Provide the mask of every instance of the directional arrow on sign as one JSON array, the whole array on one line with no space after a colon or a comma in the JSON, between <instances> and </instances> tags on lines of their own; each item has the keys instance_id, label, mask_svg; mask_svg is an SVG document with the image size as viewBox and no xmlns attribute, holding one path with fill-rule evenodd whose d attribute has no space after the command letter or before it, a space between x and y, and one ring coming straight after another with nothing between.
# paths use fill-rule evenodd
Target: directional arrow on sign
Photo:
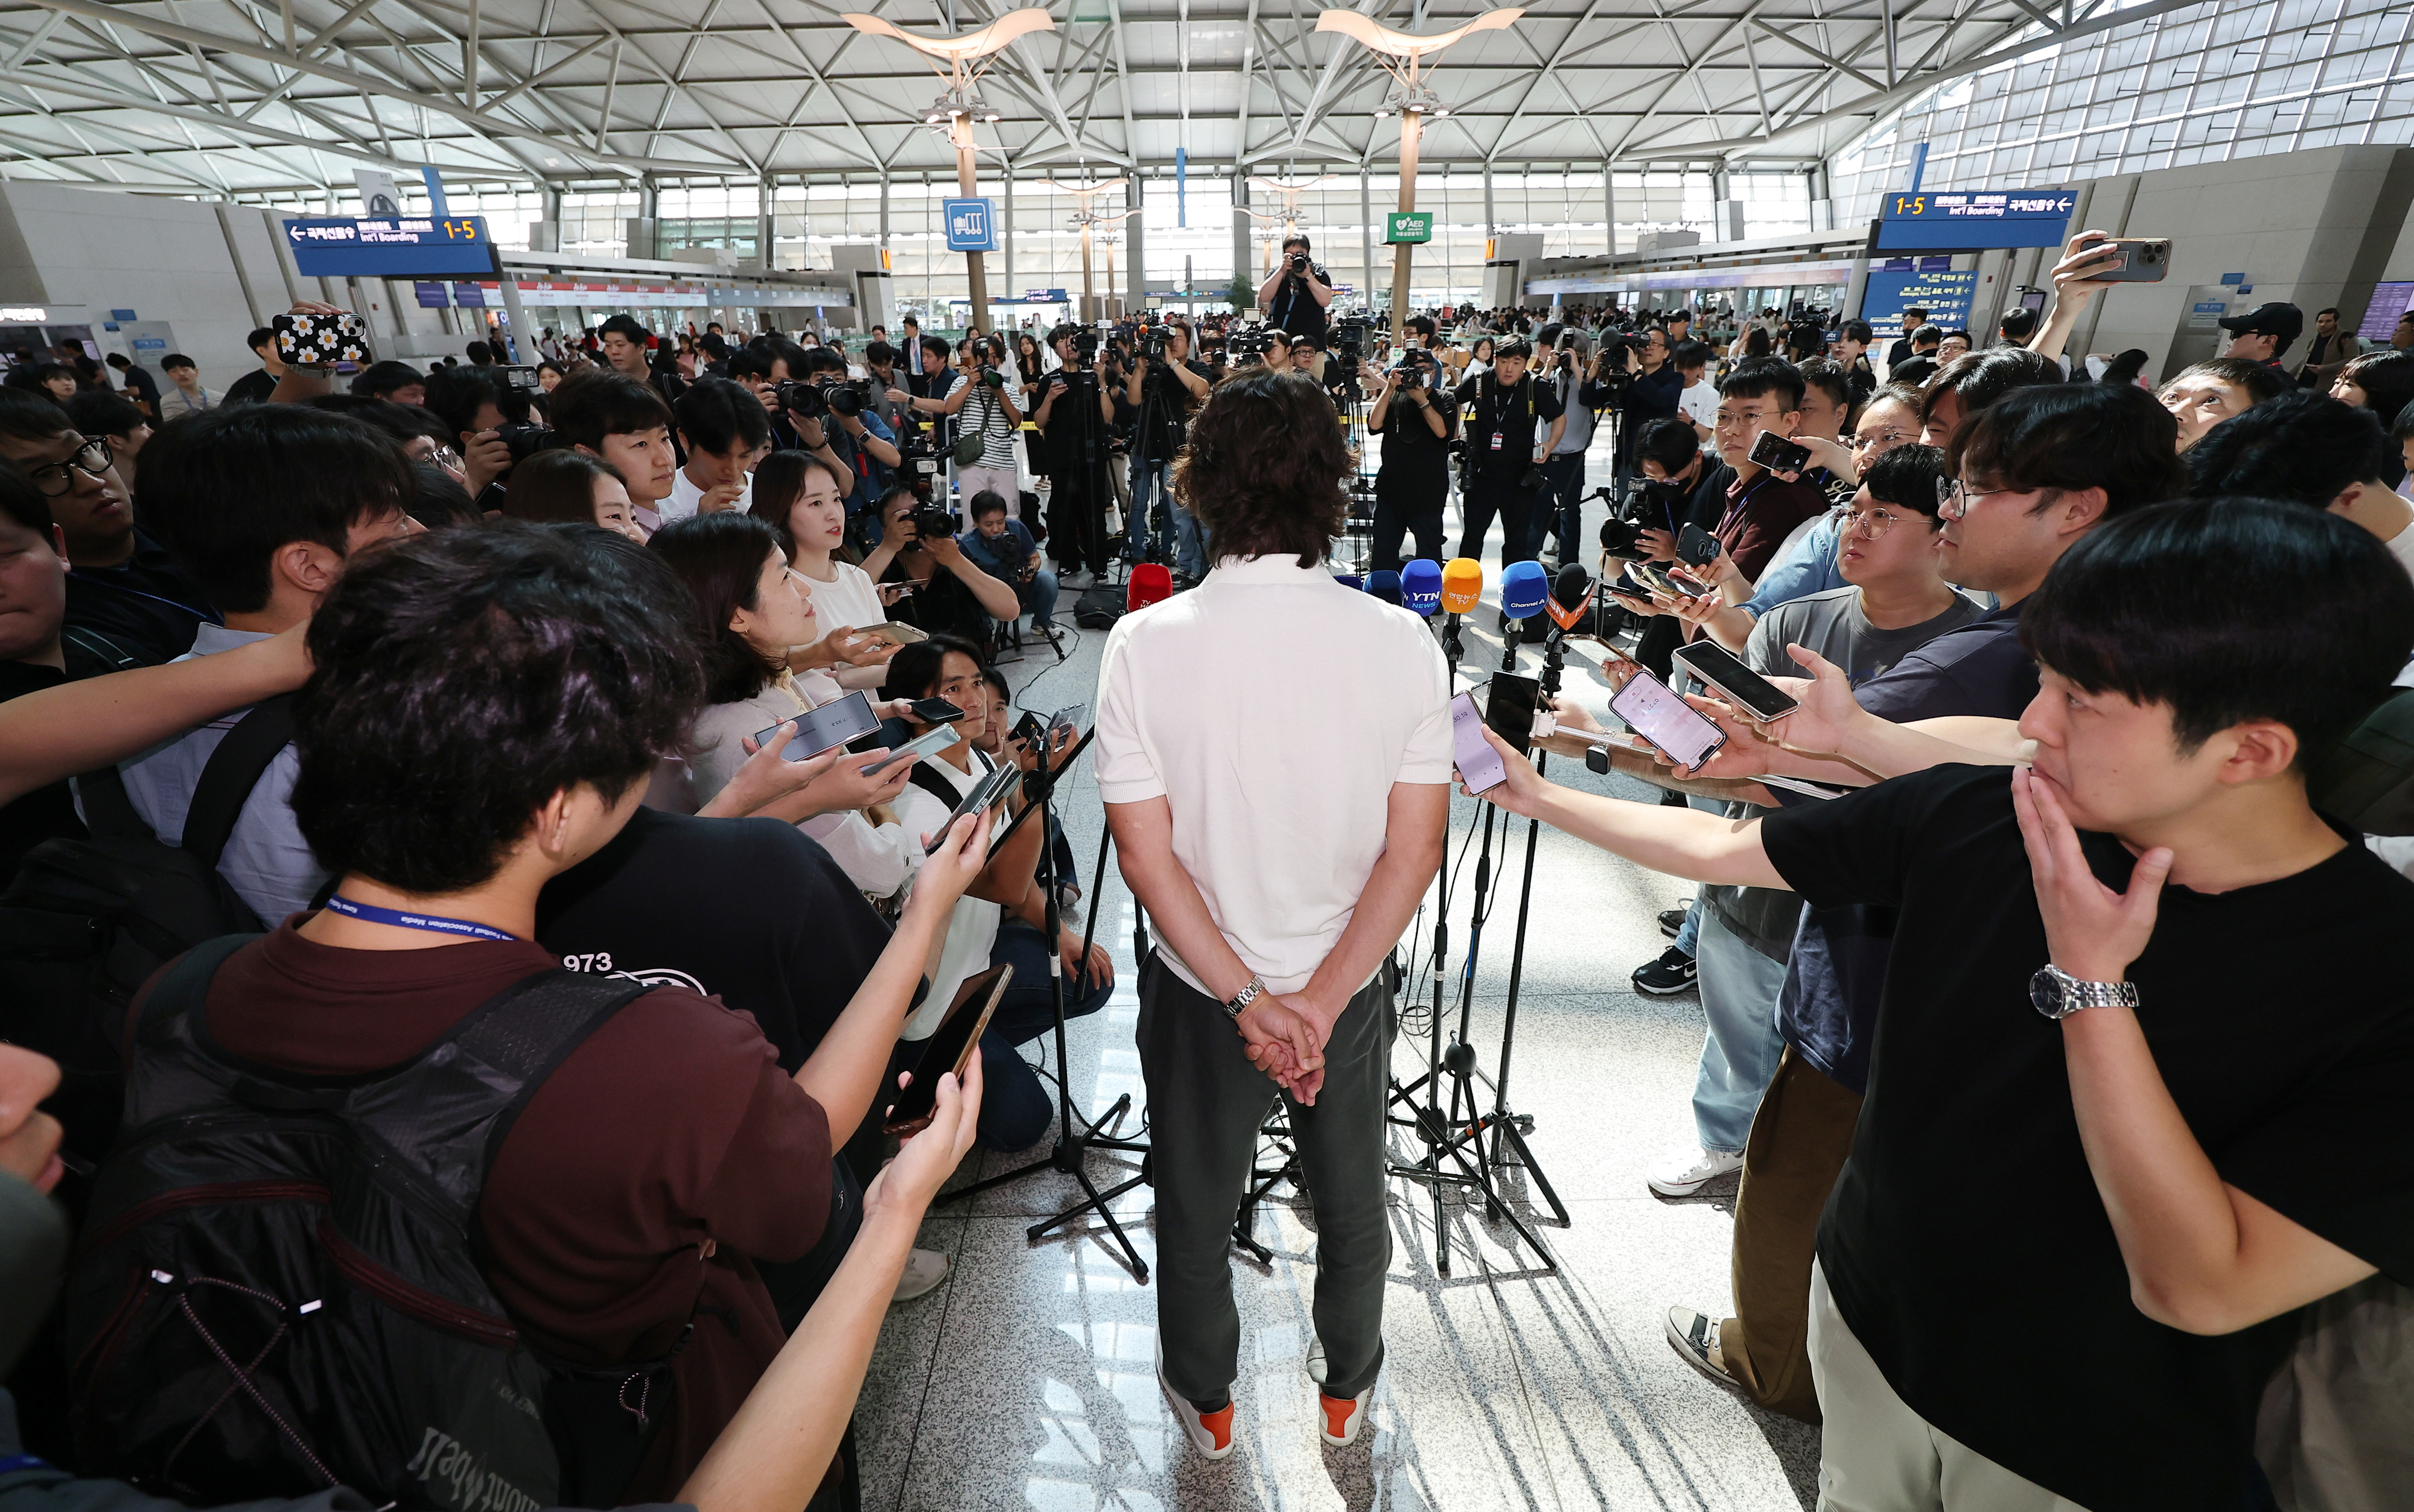
<instances>
[{"instance_id":1,"label":"directional arrow on sign","mask_svg":"<svg viewBox=\"0 0 2414 1512\"><path fill-rule=\"evenodd\" d=\"M288 228L289 238L297 243L304 241L304 232L299 226L289 223Z\"/></svg>"}]
</instances>

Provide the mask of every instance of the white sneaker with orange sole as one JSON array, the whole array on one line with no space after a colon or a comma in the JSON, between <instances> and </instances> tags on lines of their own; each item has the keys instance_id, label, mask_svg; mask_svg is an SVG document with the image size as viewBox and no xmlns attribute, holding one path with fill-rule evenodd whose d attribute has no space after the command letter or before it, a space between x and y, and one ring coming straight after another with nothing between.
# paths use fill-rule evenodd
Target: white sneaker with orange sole
<instances>
[{"instance_id":1,"label":"white sneaker with orange sole","mask_svg":"<svg viewBox=\"0 0 2414 1512\"><path fill-rule=\"evenodd\" d=\"M1164 1378L1161 1339L1156 1346L1155 1362L1161 1391L1180 1422L1188 1440L1202 1456L1210 1460L1221 1460L1231 1455L1234 1445L1232 1430L1234 1409L1229 1400L1220 1410L1202 1414Z\"/></svg>"}]
</instances>

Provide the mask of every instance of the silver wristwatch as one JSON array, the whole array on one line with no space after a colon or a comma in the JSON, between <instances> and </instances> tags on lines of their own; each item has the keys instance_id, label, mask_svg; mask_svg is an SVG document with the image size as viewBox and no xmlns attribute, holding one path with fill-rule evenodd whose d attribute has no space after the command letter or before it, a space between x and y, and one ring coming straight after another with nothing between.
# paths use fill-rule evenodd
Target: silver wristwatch
<instances>
[{"instance_id":1,"label":"silver wristwatch","mask_svg":"<svg viewBox=\"0 0 2414 1512\"><path fill-rule=\"evenodd\" d=\"M2140 998L2136 984L2129 982L2084 982L2049 964L2034 974L2030 986L2031 1001L2039 1013L2049 1019L2060 1020L2084 1009L2106 1007L2138 1008Z\"/></svg>"},{"instance_id":2,"label":"silver wristwatch","mask_svg":"<svg viewBox=\"0 0 2414 1512\"><path fill-rule=\"evenodd\" d=\"M1223 1007L1229 1017L1236 1019L1267 989L1260 975L1253 975L1249 982L1231 999L1224 1002Z\"/></svg>"}]
</instances>

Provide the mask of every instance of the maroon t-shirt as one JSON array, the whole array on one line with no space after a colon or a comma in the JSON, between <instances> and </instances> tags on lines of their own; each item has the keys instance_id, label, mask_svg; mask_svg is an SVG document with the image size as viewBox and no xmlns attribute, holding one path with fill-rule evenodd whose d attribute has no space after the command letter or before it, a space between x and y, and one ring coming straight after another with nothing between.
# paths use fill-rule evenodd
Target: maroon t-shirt
<instances>
[{"instance_id":1,"label":"maroon t-shirt","mask_svg":"<svg viewBox=\"0 0 2414 1512\"><path fill-rule=\"evenodd\" d=\"M794 1261L816 1245L829 1213L832 1150L825 1110L784 1072L752 1017L682 988L661 987L627 1004L563 1061L535 1093L498 1151L479 1208L497 1297L535 1346L576 1364L604 1365L660 1356L693 1317L697 1327L675 1361L676 1402L624 1502L669 1502L784 1342L771 1301L748 1257ZM303 938L290 924L231 956L216 973L207 1001L208 1029L228 1053L301 1075L352 1075L401 1064L510 985L559 963L536 943L468 941L418 950L371 952L331 947Z\"/></svg>"},{"instance_id":2,"label":"maroon t-shirt","mask_svg":"<svg viewBox=\"0 0 2414 1512\"><path fill-rule=\"evenodd\" d=\"M1714 533L1746 578L1757 580L1793 529L1827 509L1825 495L1807 482L1787 482L1772 474L1761 472L1750 482L1730 484L1725 511Z\"/></svg>"}]
</instances>

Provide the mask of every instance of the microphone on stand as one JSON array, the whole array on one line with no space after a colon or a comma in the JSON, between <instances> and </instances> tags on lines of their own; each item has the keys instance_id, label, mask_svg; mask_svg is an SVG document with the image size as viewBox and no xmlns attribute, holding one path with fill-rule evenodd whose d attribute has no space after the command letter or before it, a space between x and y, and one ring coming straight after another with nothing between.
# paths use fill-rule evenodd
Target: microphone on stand
<instances>
[{"instance_id":1,"label":"microphone on stand","mask_svg":"<svg viewBox=\"0 0 2414 1512\"><path fill-rule=\"evenodd\" d=\"M1590 572L1580 563L1571 562L1560 569L1552 584L1550 597L1543 607L1556 626L1550 640L1557 643L1576 632L1591 608L1593 594L1593 582Z\"/></svg>"},{"instance_id":2,"label":"microphone on stand","mask_svg":"<svg viewBox=\"0 0 2414 1512\"><path fill-rule=\"evenodd\" d=\"M1170 569L1159 563L1140 563L1132 568L1127 584L1127 612L1139 610L1169 599L1172 593Z\"/></svg>"},{"instance_id":3,"label":"microphone on stand","mask_svg":"<svg viewBox=\"0 0 2414 1512\"><path fill-rule=\"evenodd\" d=\"M1453 670L1464 653L1458 633L1462 616L1474 609L1480 600L1483 575L1481 563L1468 556L1453 559L1441 569L1439 580L1439 604L1448 615L1442 643L1447 660Z\"/></svg>"},{"instance_id":4,"label":"microphone on stand","mask_svg":"<svg viewBox=\"0 0 2414 1512\"><path fill-rule=\"evenodd\" d=\"M1400 572L1403 605L1421 616L1429 618L1439 607L1442 589L1442 572L1439 564L1429 559L1419 558L1407 563Z\"/></svg>"},{"instance_id":5,"label":"microphone on stand","mask_svg":"<svg viewBox=\"0 0 2414 1512\"><path fill-rule=\"evenodd\" d=\"M1501 612L1510 623L1504 640L1503 673L1515 670L1515 655L1523 622L1542 613L1549 600L1550 579L1539 563L1529 560L1511 564L1504 571L1501 587Z\"/></svg>"},{"instance_id":6,"label":"microphone on stand","mask_svg":"<svg viewBox=\"0 0 2414 1512\"><path fill-rule=\"evenodd\" d=\"M1404 605L1404 586L1401 573L1382 569L1368 574L1365 585L1365 592L1386 603L1393 605Z\"/></svg>"}]
</instances>

